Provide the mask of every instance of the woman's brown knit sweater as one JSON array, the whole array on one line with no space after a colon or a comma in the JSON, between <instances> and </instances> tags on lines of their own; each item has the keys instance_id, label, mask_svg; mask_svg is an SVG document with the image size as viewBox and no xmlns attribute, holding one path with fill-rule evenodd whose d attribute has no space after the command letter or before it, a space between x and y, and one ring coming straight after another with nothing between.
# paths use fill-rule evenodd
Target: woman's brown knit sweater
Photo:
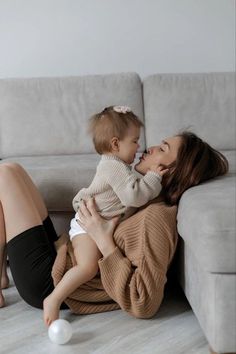
<instances>
[{"instance_id":1,"label":"woman's brown knit sweater","mask_svg":"<svg viewBox=\"0 0 236 354\"><path fill-rule=\"evenodd\" d=\"M162 301L163 297L164 288L166 281L166 273L174 254L177 242L176 219L176 214L177 208L174 206L168 206L161 202L157 203L152 203L138 212L128 219L119 224L114 234L114 240L117 246L113 253L99 261L100 274L92 280L81 286L68 297L65 302L74 313L81 314L85 314L109 311L121 308L133 316L140 318L150 318L156 313ZM52 274L55 286L59 282L65 272L75 264L75 259L73 255L73 250L70 241L60 247L52 270Z\"/></svg>"}]
</instances>

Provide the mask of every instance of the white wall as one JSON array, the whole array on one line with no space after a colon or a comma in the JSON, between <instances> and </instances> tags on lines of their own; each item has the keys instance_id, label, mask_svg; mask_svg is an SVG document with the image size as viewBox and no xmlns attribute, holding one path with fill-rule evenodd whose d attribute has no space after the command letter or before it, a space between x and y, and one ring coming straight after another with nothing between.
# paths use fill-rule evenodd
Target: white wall
<instances>
[{"instance_id":1,"label":"white wall","mask_svg":"<svg viewBox=\"0 0 236 354\"><path fill-rule=\"evenodd\" d=\"M142 78L152 73L171 72L190 72L231 71L235 69L235 0L230 0L0 0L0 77L22 77L57 76L94 74L127 71L137 71Z\"/></svg>"}]
</instances>

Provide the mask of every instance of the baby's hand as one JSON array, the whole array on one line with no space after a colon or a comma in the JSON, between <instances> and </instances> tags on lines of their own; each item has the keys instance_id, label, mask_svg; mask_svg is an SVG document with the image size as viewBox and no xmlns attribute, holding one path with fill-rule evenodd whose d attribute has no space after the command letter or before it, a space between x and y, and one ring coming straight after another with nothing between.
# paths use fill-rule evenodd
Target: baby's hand
<instances>
[{"instance_id":1,"label":"baby's hand","mask_svg":"<svg viewBox=\"0 0 236 354\"><path fill-rule=\"evenodd\" d=\"M167 173L169 169L164 167L160 165L153 165L150 167L150 171L152 171L158 174L162 177L165 173Z\"/></svg>"}]
</instances>

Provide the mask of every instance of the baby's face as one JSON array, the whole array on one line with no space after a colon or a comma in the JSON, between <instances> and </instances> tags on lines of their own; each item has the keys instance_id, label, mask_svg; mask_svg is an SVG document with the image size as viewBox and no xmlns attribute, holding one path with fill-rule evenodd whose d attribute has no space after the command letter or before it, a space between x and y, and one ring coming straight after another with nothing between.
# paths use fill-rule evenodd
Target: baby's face
<instances>
[{"instance_id":1,"label":"baby's face","mask_svg":"<svg viewBox=\"0 0 236 354\"><path fill-rule=\"evenodd\" d=\"M140 135L140 128L136 127L137 126L133 126L128 129L126 136L123 139L119 141L119 151L117 152L117 156L126 163L128 164L132 164L135 158L135 156L139 147L139 143L138 143Z\"/></svg>"},{"instance_id":2,"label":"baby's face","mask_svg":"<svg viewBox=\"0 0 236 354\"><path fill-rule=\"evenodd\" d=\"M181 144L181 138L178 136L173 136L175 137L170 137L164 140L163 140L161 144L157 146L153 146L147 149L147 152L143 154L140 158L140 161L135 166L136 171L144 175L146 174L152 165L162 165L168 167L168 165L172 164L176 160L179 148Z\"/></svg>"}]
</instances>

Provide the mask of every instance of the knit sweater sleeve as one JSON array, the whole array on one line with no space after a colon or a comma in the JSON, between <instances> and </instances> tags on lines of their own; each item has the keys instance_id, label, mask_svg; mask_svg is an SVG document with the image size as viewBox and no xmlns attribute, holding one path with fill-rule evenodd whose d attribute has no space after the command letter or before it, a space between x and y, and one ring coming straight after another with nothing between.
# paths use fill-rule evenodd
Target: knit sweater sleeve
<instances>
[{"instance_id":1,"label":"knit sweater sleeve","mask_svg":"<svg viewBox=\"0 0 236 354\"><path fill-rule=\"evenodd\" d=\"M105 259L99 261L100 272L103 285L106 291L111 298L118 303L122 309L137 318L150 318L154 316L159 307L163 297L163 292L165 281L165 274L158 274L151 269L149 267L144 259L138 268L134 269L129 259L122 254L117 247L114 252Z\"/></svg>"},{"instance_id":2,"label":"knit sweater sleeve","mask_svg":"<svg viewBox=\"0 0 236 354\"><path fill-rule=\"evenodd\" d=\"M154 172L150 170L143 178L138 178L137 175L124 164L118 161L113 160L111 161L107 161L102 166L105 177L107 182L112 188L119 198L121 202L124 206L133 207L139 207L145 204L152 199L159 195L161 188L161 176Z\"/></svg>"},{"instance_id":3,"label":"knit sweater sleeve","mask_svg":"<svg viewBox=\"0 0 236 354\"><path fill-rule=\"evenodd\" d=\"M164 209L154 205L147 208L125 221L117 232L123 235L126 245L125 255L122 253L118 247L109 255L99 261L99 265L102 281L104 288L111 298L118 303L123 310L136 317L141 318L149 318L155 315L162 301L164 292L164 288L166 281L166 273L176 247L177 234L176 231L176 208L167 209L167 214ZM141 246L134 246L138 235L143 239ZM133 255L137 255L137 262L132 260ZM159 210L161 215L156 214Z\"/></svg>"}]
</instances>

